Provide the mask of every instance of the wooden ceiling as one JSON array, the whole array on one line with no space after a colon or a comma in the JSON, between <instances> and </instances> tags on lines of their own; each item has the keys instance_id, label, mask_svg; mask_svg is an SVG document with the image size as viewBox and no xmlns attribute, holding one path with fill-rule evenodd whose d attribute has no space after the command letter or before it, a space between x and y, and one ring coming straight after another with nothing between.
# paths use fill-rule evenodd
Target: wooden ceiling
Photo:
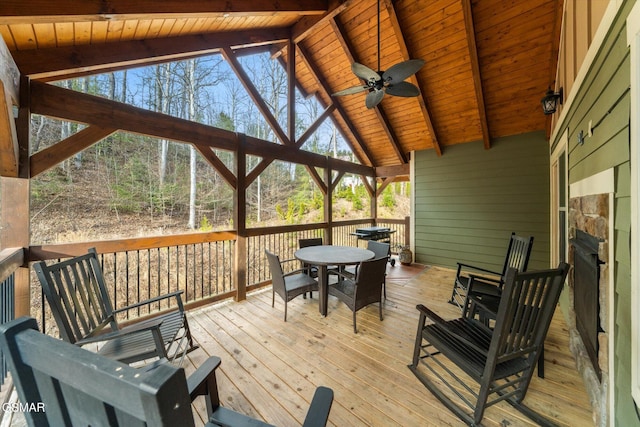
<instances>
[{"instance_id":1,"label":"wooden ceiling","mask_svg":"<svg viewBox=\"0 0 640 427\"><path fill-rule=\"evenodd\" d=\"M412 150L433 149L444 156L449 145L484 140L484 147L489 149L494 138L547 129L547 117L541 113L540 100L547 88L554 83L563 0L381 0L380 31L381 69L411 58L422 58L427 62L410 81L418 86L422 95L413 99L385 96L379 107L369 110L364 107L364 93L332 98L331 93L361 83L350 70L354 60L377 70L377 0L224 0L3 0L0 4L0 32L22 74L46 81L201 55L222 50L231 51L267 46L278 60L291 61L289 46L295 46L295 74L298 86L305 94L315 94L351 145L362 164L375 167L405 165Z\"/></svg>"}]
</instances>

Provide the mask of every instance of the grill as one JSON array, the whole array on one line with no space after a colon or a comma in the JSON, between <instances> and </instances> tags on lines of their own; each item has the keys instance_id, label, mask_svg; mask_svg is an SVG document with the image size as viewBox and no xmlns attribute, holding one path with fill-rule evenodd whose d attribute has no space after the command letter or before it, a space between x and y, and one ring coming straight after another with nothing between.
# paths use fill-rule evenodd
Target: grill
<instances>
[{"instance_id":1,"label":"grill","mask_svg":"<svg viewBox=\"0 0 640 427\"><path fill-rule=\"evenodd\" d=\"M367 227L365 228L359 228L354 231L351 235L356 236L360 240L370 240L379 241L390 242L390 238L391 234L396 232L396 230L392 230L387 227Z\"/></svg>"}]
</instances>

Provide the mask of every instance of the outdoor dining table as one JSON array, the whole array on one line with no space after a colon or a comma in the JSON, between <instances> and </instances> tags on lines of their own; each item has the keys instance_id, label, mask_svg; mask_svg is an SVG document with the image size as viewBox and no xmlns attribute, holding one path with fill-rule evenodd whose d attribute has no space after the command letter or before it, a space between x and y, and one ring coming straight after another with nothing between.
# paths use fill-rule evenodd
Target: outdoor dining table
<instances>
[{"instance_id":1,"label":"outdoor dining table","mask_svg":"<svg viewBox=\"0 0 640 427\"><path fill-rule=\"evenodd\" d=\"M320 245L318 246L312 246L298 249L294 255L297 259L307 264L318 266L319 309L321 315L327 316L328 289L328 266L341 266L359 264L360 262L374 258L375 254L370 250L347 246Z\"/></svg>"}]
</instances>

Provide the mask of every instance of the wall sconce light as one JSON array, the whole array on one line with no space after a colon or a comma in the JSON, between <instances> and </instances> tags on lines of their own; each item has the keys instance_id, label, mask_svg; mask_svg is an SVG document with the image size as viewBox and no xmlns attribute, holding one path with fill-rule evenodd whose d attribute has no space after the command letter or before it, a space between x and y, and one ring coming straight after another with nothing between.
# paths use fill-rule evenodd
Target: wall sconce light
<instances>
[{"instance_id":1,"label":"wall sconce light","mask_svg":"<svg viewBox=\"0 0 640 427\"><path fill-rule=\"evenodd\" d=\"M554 93L550 86L545 95L541 101L544 115L549 115L555 113L557 109L558 103L562 105L563 99L563 90L564 89L560 88L558 93Z\"/></svg>"}]
</instances>

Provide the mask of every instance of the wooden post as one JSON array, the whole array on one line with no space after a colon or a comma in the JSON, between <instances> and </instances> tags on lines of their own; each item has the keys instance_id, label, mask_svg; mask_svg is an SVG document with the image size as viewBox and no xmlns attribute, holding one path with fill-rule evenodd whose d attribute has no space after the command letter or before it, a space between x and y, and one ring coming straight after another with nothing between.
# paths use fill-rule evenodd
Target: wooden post
<instances>
[{"instance_id":1,"label":"wooden post","mask_svg":"<svg viewBox=\"0 0 640 427\"><path fill-rule=\"evenodd\" d=\"M404 245L406 246L410 246L411 242L411 237L410 239L411 233L410 216L405 217L404 231L405 229L404 241Z\"/></svg>"},{"instance_id":2,"label":"wooden post","mask_svg":"<svg viewBox=\"0 0 640 427\"><path fill-rule=\"evenodd\" d=\"M247 273L247 244L246 221L246 142L244 134L238 134L238 147L236 153L236 188L234 194L234 222L237 234L235 257L236 301L241 301L246 299Z\"/></svg>"},{"instance_id":3,"label":"wooden post","mask_svg":"<svg viewBox=\"0 0 640 427\"><path fill-rule=\"evenodd\" d=\"M373 220L374 227L377 223L377 180L375 176L373 176L373 182L372 186L373 190L370 199L370 213L371 217ZM367 179L367 177L363 176L362 179Z\"/></svg>"},{"instance_id":4,"label":"wooden post","mask_svg":"<svg viewBox=\"0 0 640 427\"><path fill-rule=\"evenodd\" d=\"M331 245L332 243L332 198L333 189L332 172L330 161L330 157L327 157L326 166L324 170L324 180L326 184L327 190L324 197L324 218L327 225L325 232L325 239L324 244Z\"/></svg>"}]
</instances>

